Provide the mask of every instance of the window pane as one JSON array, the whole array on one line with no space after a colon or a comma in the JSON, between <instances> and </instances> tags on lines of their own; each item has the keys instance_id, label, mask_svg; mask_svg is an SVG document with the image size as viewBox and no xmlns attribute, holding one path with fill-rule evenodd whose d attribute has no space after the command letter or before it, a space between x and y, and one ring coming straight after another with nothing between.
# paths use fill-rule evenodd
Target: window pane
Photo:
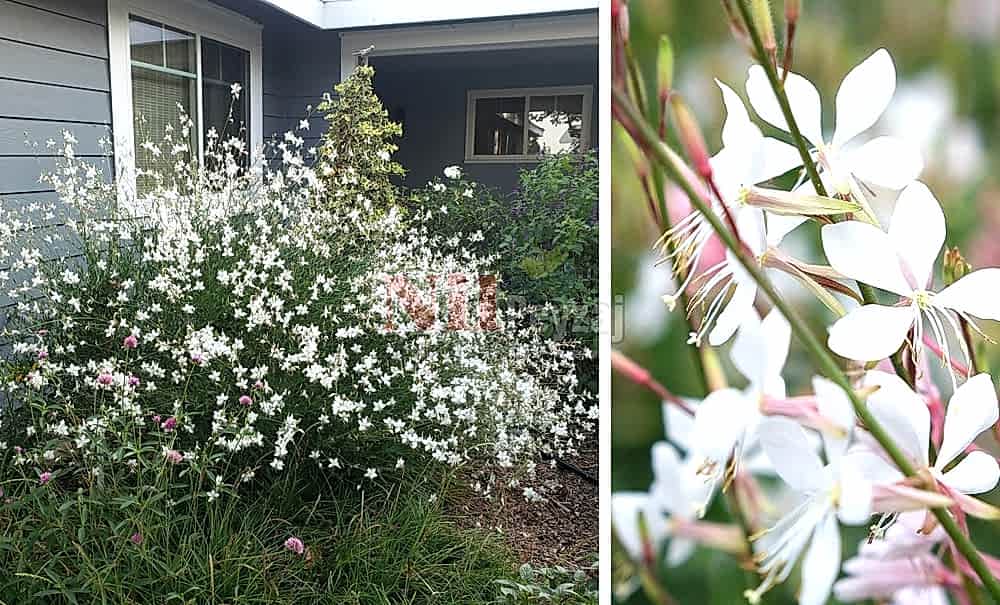
<instances>
[{"instance_id":1,"label":"window pane","mask_svg":"<svg viewBox=\"0 0 1000 605\"><path fill-rule=\"evenodd\" d=\"M136 169L147 171L169 172L171 165L178 159L163 143L168 123L174 130L173 136L175 143L180 134L179 126L180 108L196 121L196 91L194 79L133 65L132 76L133 110L136 148ZM188 142L190 152L186 159L193 159L197 153L197 130L192 129ZM162 152L159 158L141 146L148 141L160 146ZM148 191L148 180L140 177L138 185L140 193Z\"/></svg>"},{"instance_id":2,"label":"window pane","mask_svg":"<svg viewBox=\"0 0 1000 605\"><path fill-rule=\"evenodd\" d=\"M131 60L153 65L163 66L164 62L162 42L162 26L145 22L132 17L129 23L129 35L131 50Z\"/></svg>"},{"instance_id":3,"label":"window pane","mask_svg":"<svg viewBox=\"0 0 1000 605\"><path fill-rule=\"evenodd\" d=\"M163 28L166 67L190 73L195 72L195 41L192 35L166 27Z\"/></svg>"},{"instance_id":4,"label":"window pane","mask_svg":"<svg viewBox=\"0 0 1000 605\"><path fill-rule=\"evenodd\" d=\"M531 96L528 117L528 154L551 154L563 152L575 152L581 149L583 117L583 95Z\"/></svg>"},{"instance_id":5,"label":"window pane","mask_svg":"<svg viewBox=\"0 0 1000 605\"><path fill-rule=\"evenodd\" d=\"M202 74L203 122L206 144L209 139L207 135L213 129L221 141L230 138L239 138L249 145L249 69L250 57L247 51L214 41L206 38L202 38ZM237 99L232 97L232 85L239 83L241 90Z\"/></svg>"},{"instance_id":6,"label":"window pane","mask_svg":"<svg viewBox=\"0 0 1000 605\"><path fill-rule=\"evenodd\" d=\"M525 98L521 97L509 97L505 98L478 98L475 103L474 155L523 155Z\"/></svg>"}]
</instances>

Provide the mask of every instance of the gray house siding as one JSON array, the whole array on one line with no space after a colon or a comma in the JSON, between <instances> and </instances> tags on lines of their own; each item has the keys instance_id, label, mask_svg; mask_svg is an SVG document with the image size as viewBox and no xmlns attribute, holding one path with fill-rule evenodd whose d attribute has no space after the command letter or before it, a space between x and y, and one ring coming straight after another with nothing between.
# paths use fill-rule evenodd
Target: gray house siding
<instances>
[{"instance_id":1,"label":"gray house siding","mask_svg":"<svg viewBox=\"0 0 1000 605\"><path fill-rule=\"evenodd\" d=\"M107 35L107 8L105 0L0 0L0 205L7 208L56 197L50 187L39 180L40 174L55 169L60 151L45 144L49 138L61 143L63 130L71 131L78 141L75 149L78 156L101 167L109 178L112 173L112 161L108 150L101 149L97 141L110 137L111 117ZM0 325L4 320L4 310L11 302L0 291ZM68 251L42 248L47 256L61 256ZM60 229L60 219L51 220L46 229ZM33 233L33 242L45 236L45 230Z\"/></svg>"},{"instance_id":2,"label":"gray house siding","mask_svg":"<svg viewBox=\"0 0 1000 605\"><path fill-rule=\"evenodd\" d=\"M51 168L58 151L45 147L44 142L49 139L61 140L63 130L72 131L79 141L77 155L92 157L105 168L110 165L109 157L98 146L98 139L109 136L111 120L106 20L107 11L105 0L0 0L0 195L45 191L37 178L40 171ZM25 145L26 140L39 142L38 147Z\"/></svg>"},{"instance_id":3,"label":"gray house siding","mask_svg":"<svg viewBox=\"0 0 1000 605\"><path fill-rule=\"evenodd\" d=\"M404 135L400 143L399 162L410 171L404 181L407 186L416 187L441 174L443 167L459 164L470 178L505 191L511 191L517 186L519 169L532 167L535 163L478 163L465 161L467 94L468 90L585 85L593 86L590 137L590 147L596 147L598 138L598 48L594 46L566 47L373 57L371 63L376 69L376 90L393 115L403 122Z\"/></svg>"}]
</instances>

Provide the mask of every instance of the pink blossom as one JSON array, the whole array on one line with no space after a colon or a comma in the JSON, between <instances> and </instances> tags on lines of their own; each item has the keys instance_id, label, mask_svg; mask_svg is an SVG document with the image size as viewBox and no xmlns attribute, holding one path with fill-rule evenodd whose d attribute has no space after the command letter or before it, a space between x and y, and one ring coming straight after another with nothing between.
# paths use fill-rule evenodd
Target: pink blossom
<instances>
[{"instance_id":1,"label":"pink blossom","mask_svg":"<svg viewBox=\"0 0 1000 605\"><path fill-rule=\"evenodd\" d=\"M263 390L265 386L263 382L259 380L257 381L256 381L254 385L254 389L259 390Z\"/></svg>"},{"instance_id":2,"label":"pink blossom","mask_svg":"<svg viewBox=\"0 0 1000 605\"><path fill-rule=\"evenodd\" d=\"M102 385L107 386L111 385L113 381L113 376L110 374L105 372L100 374L97 378L97 382Z\"/></svg>"},{"instance_id":3,"label":"pink blossom","mask_svg":"<svg viewBox=\"0 0 1000 605\"><path fill-rule=\"evenodd\" d=\"M136 532L129 538L132 543L136 545L140 545L143 541L143 537L140 532Z\"/></svg>"},{"instance_id":4,"label":"pink blossom","mask_svg":"<svg viewBox=\"0 0 1000 605\"><path fill-rule=\"evenodd\" d=\"M140 379L136 376L132 375L130 376L129 377L128 382L129 386L134 387L138 386L140 383Z\"/></svg>"},{"instance_id":5,"label":"pink blossom","mask_svg":"<svg viewBox=\"0 0 1000 605\"><path fill-rule=\"evenodd\" d=\"M199 365L200 365L204 362L204 358L202 355L198 354L192 354L191 356L191 360L194 364Z\"/></svg>"},{"instance_id":6,"label":"pink blossom","mask_svg":"<svg viewBox=\"0 0 1000 605\"><path fill-rule=\"evenodd\" d=\"M47 351L45 350L39 350L37 354L37 360L42 361L47 359L49 355Z\"/></svg>"},{"instance_id":7,"label":"pink blossom","mask_svg":"<svg viewBox=\"0 0 1000 605\"><path fill-rule=\"evenodd\" d=\"M250 396L243 394L245 395L240 396L238 400L241 405L246 406L250 406L252 403L252 399Z\"/></svg>"},{"instance_id":8,"label":"pink blossom","mask_svg":"<svg viewBox=\"0 0 1000 605\"><path fill-rule=\"evenodd\" d=\"M303 555L305 548L304 544L300 538L292 536L288 538L284 543L285 548L294 552L299 555Z\"/></svg>"},{"instance_id":9,"label":"pink blossom","mask_svg":"<svg viewBox=\"0 0 1000 605\"><path fill-rule=\"evenodd\" d=\"M157 414L152 417L152 421L157 424L160 423L161 419L161 416Z\"/></svg>"},{"instance_id":10,"label":"pink blossom","mask_svg":"<svg viewBox=\"0 0 1000 605\"><path fill-rule=\"evenodd\" d=\"M138 340L135 335L130 334L124 338L123 343L123 347L127 349L133 349L137 348L138 344Z\"/></svg>"},{"instance_id":11,"label":"pink blossom","mask_svg":"<svg viewBox=\"0 0 1000 605\"><path fill-rule=\"evenodd\" d=\"M183 461L183 454L182 454L176 450L171 449L165 452L165 457L168 461L172 463L177 464Z\"/></svg>"},{"instance_id":12,"label":"pink blossom","mask_svg":"<svg viewBox=\"0 0 1000 605\"><path fill-rule=\"evenodd\" d=\"M40 474L39 479L39 483L43 485L47 483L51 480L52 476L51 472L46 471Z\"/></svg>"},{"instance_id":13,"label":"pink blossom","mask_svg":"<svg viewBox=\"0 0 1000 605\"><path fill-rule=\"evenodd\" d=\"M162 422L161 427L163 429L166 431L171 431L175 429L177 424L176 418L170 417Z\"/></svg>"}]
</instances>

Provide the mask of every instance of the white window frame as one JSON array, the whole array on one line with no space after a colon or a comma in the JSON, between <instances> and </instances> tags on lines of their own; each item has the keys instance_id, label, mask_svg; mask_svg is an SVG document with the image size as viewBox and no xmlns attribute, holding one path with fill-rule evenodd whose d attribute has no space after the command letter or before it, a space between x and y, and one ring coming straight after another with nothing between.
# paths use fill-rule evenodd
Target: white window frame
<instances>
[{"instance_id":1,"label":"white window frame","mask_svg":"<svg viewBox=\"0 0 1000 605\"><path fill-rule=\"evenodd\" d=\"M468 90L467 97L465 151L465 163L524 163L539 162L544 156L536 154L496 155L475 155L474 150L475 122L475 111L476 101L484 98L525 97L525 122L529 110L530 96L583 95L583 110L580 151L589 149L591 126L591 114L593 95L593 85L577 85L570 86ZM522 148L527 150L527 129L525 124L525 140Z\"/></svg>"},{"instance_id":2,"label":"white window frame","mask_svg":"<svg viewBox=\"0 0 1000 605\"><path fill-rule=\"evenodd\" d=\"M129 17L133 16L161 23L194 35L196 47L198 158L202 159L204 113L202 103L201 40L202 36L248 51L250 59L249 109L251 160L256 160L263 143L262 54L262 26L240 14L202 2L186 0L108 0L108 24L109 62L116 176L120 195L136 192L135 143L131 67L131 50L129 38Z\"/></svg>"}]
</instances>

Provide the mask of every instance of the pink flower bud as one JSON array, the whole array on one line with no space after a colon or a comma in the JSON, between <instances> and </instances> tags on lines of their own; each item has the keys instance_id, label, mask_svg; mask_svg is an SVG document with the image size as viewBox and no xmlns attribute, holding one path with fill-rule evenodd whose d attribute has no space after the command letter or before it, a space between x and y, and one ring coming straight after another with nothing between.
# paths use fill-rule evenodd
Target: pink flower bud
<instances>
[{"instance_id":1,"label":"pink flower bud","mask_svg":"<svg viewBox=\"0 0 1000 605\"><path fill-rule=\"evenodd\" d=\"M250 396L243 394L245 395L240 396L238 400L241 405L246 406L250 406L252 403L252 399Z\"/></svg>"},{"instance_id":2,"label":"pink flower bud","mask_svg":"<svg viewBox=\"0 0 1000 605\"><path fill-rule=\"evenodd\" d=\"M699 176L707 180L712 176L712 170L709 160L709 156L705 140L693 115L679 95L673 94L670 100L674 112L676 125L681 143L689 159Z\"/></svg>"},{"instance_id":3,"label":"pink flower bud","mask_svg":"<svg viewBox=\"0 0 1000 605\"><path fill-rule=\"evenodd\" d=\"M140 545L143 541L143 537L141 533L137 532L136 531L129 539L132 543L136 545Z\"/></svg>"},{"instance_id":4,"label":"pink flower bud","mask_svg":"<svg viewBox=\"0 0 1000 605\"><path fill-rule=\"evenodd\" d=\"M52 476L51 472L46 471L40 474L39 479L39 483L43 485L47 483L51 480Z\"/></svg>"},{"instance_id":5,"label":"pink flower bud","mask_svg":"<svg viewBox=\"0 0 1000 605\"><path fill-rule=\"evenodd\" d=\"M176 450L170 450L165 453L165 457L170 463L177 464L183 461L183 454L182 454Z\"/></svg>"},{"instance_id":6,"label":"pink flower bud","mask_svg":"<svg viewBox=\"0 0 1000 605\"><path fill-rule=\"evenodd\" d=\"M100 385L107 386L111 385L113 382L113 376L110 374L105 372L100 374L97 378L97 381Z\"/></svg>"},{"instance_id":7,"label":"pink flower bud","mask_svg":"<svg viewBox=\"0 0 1000 605\"><path fill-rule=\"evenodd\" d=\"M161 428L166 431L171 431L176 428L177 422L174 417L170 417L165 420L161 423Z\"/></svg>"},{"instance_id":8,"label":"pink flower bud","mask_svg":"<svg viewBox=\"0 0 1000 605\"><path fill-rule=\"evenodd\" d=\"M131 375L130 374L128 381L129 386L134 387L138 386L140 384L140 380L137 376Z\"/></svg>"},{"instance_id":9,"label":"pink flower bud","mask_svg":"<svg viewBox=\"0 0 1000 605\"><path fill-rule=\"evenodd\" d=\"M130 334L124 338L123 343L123 347L127 349L133 349L137 348L138 344L138 340L135 336Z\"/></svg>"},{"instance_id":10,"label":"pink flower bud","mask_svg":"<svg viewBox=\"0 0 1000 605\"><path fill-rule=\"evenodd\" d=\"M284 543L285 548L294 552L299 555L303 554L305 549L304 544L300 538L294 537L289 537Z\"/></svg>"},{"instance_id":11,"label":"pink flower bud","mask_svg":"<svg viewBox=\"0 0 1000 605\"><path fill-rule=\"evenodd\" d=\"M40 362L47 359L49 355L47 351L45 350L40 350L37 354L37 358Z\"/></svg>"}]
</instances>

